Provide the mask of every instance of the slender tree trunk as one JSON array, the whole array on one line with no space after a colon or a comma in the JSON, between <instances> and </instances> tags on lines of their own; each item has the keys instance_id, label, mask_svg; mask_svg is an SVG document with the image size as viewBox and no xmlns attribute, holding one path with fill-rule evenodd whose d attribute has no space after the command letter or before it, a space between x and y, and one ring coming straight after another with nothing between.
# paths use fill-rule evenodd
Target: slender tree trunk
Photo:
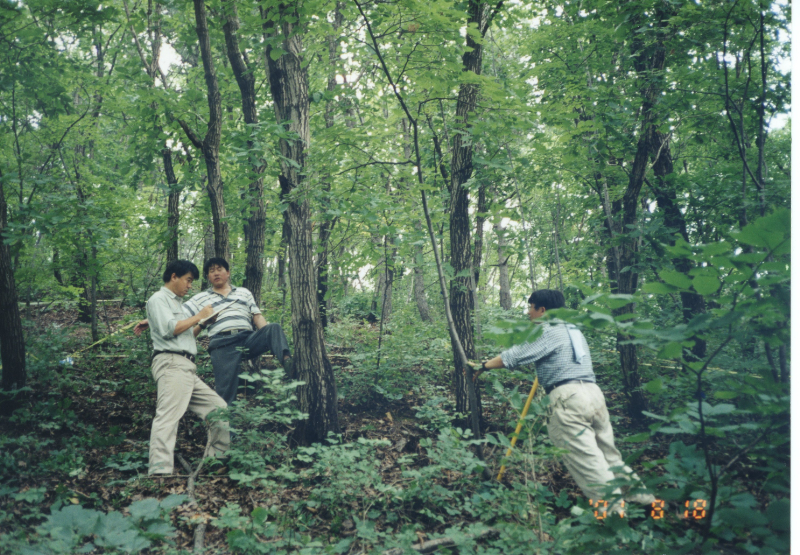
<instances>
[{"instance_id":1,"label":"slender tree trunk","mask_svg":"<svg viewBox=\"0 0 800 555\"><path fill-rule=\"evenodd\" d=\"M7 230L7 216L8 212L4 192L4 177L0 171L0 314L0 352L2 363L2 388L5 392L25 387L27 380L25 353L25 341L23 333L16 286L9 247L2 238ZM4 399L0 411L5 414L9 414L17 404Z\"/></svg>"},{"instance_id":2,"label":"slender tree trunk","mask_svg":"<svg viewBox=\"0 0 800 555\"><path fill-rule=\"evenodd\" d=\"M473 270L474 284L476 288L480 281L483 244L483 239L484 235L483 230L486 219L486 214L489 209L489 204L487 196L487 185L481 182L478 192L477 207L474 244L472 266ZM474 309L474 305L470 308Z\"/></svg>"},{"instance_id":3,"label":"slender tree trunk","mask_svg":"<svg viewBox=\"0 0 800 555\"><path fill-rule=\"evenodd\" d=\"M204 236L204 267L206 261L216 256L214 237L214 231L213 224L208 224L205 229ZM202 281L202 288L206 289L211 286L207 279L207 275L201 275Z\"/></svg>"},{"instance_id":4,"label":"slender tree trunk","mask_svg":"<svg viewBox=\"0 0 800 555\"><path fill-rule=\"evenodd\" d=\"M329 176L323 183L323 215L319 225L319 252L317 256L317 293L322 327L326 328L328 324L328 305L329 273L330 269L329 258L330 239L338 218L332 218L325 212L330 203L331 180ZM327 91L331 93L335 92L337 85L335 78L336 74L338 55L338 32L344 20L342 13L344 2L337 2L332 23L333 33L326 37L328 48L328 70ZM326 130L331 128L335 125L334 114L334 104L333 100L327 100L325 106L324 118Z\"/></svg>"},{"instance_id":5,"label":"slender tree trunk","mask_svg":"<svg viewBox=\"0 0 800 555\"><path fill-rule=\"evenodd\" d=\"M191 142L202 151L206 165L207 179L207 190L210 200L214 232L215 255L226 259L230 258L228 225L223 194L223 184L221 176L219 152L221 137L222 113L220 92L216 75L210 41L204 0L193 0L196 28L204 70L204 77L206 82L209 113L206 136L201 140L182 120L177 120Z\"/></svg>"},{"instance_id":6,"label":"slender tree trunk","mask_svg":"<svg viewBox=\"0 0 800 555\"><path fill-rule=\"evenodd\" d=\"M162 157L164 165L164 169L169 189L168 204L168 220L167 263L178 259L179 245L179 205L180 193L176 176L174 171L171 148L165 147L162 151Z\"/></svg>"},{"instance_id":7,"label":"slender tree trunk","mask_svg":"<svg viewBox=\"0 0 800 555\"><path fill-rule=\"evenodd\" d=\"M251 291L257 305L261 305L261 292L265 269L264 254L266 226L266 212L263 194L264 184L262 175L267 165L261 157L254 154L256 144L251 136L247 141L247 146L250 153L250 169L255 178L250 182L246 193L244 231L246 247L246 257L244 287ZM228 11L223 29L225 37L227 55L240 91L243 118L251 133L255 133L254 127L258 122L258 115L256 105L255 78L246 58L240 50L238 36L239 22L235 3L225 0Z\"/></svg>"},{"instance_id":8,"label":"slender tree trunk","mask_svg":"<svg viewBox=\"0 0 800 555\"><path fill-rule=\"evenodd\" d=\"M294 24L304 17L289 5L281 4L271 8L270 13L261 7L265 33L267 70L277 123L296 135L296 139L281 138L279 142L282 157L280 181L281 194L287 205L284 215L290 230L288 251L291 262L289 269L292 292L292 327L295 350L293 372L296 378L306 383L298 388L300 408L309 418L298 422L293 435L297 442L305 444L324 441L330 432L339 433L336 386L331 365L326 353L317 300L317 274L315 270L314 251L311 229L311 213L308 192L309 184L305 175L306 149L310 139L309 120L310 107L307 69L303 62L302 32ZM277 38L281 41L279 50L272 48Z\"/></svg>"},{"instance_id":9,"label":"slender tree trunk","mask_svg":"<svg viewBox=\"0 0 800 555\"><path fill-rule=\"evenodd\" d=\"M560 215L560 195L557 189L556 192L557 204L555 213L553 215L553 225L554 233L553 237L554 243L554 253L559 282L559 289L563 295L564 287L560 258L559 249L560 236L559 229L561 216Z\"/></svg>"},{"instance_id":10,"label":"slender tree trunk","mask_svg":"<svg viewBox=\"0 0 800 555\"><path fill-rule=\"evenodd\" d=\"M664 213L664 223L666 227L680 234L683 239L688 243L689 237L685 216L678 206L677 197L674 185L674 168L669 145L669 137L655 130L650 149L654 159L653 168L657 186L652 188L658 205ZM697 315L705 312L705 302L701 295L691 292L680 292L684 322L688 322ZM693 356L698 360L704 358L706 353L706 341L698 336L693 336L695 344L691 351ZM677 271L688 275L694 264L687 258L680 257L672 260ZM671 244L675 244L674 239Z\"/></svg>"},{"instance_id":11,"label":"slender tree trunk","mask_svg":"<svg viewBox=\"0 0 800 555\"><path fill-rule=\"evenodd\" d=\"M620 230L627 230L637 225L638 219L637 211L639 203L639 197L648 167L650 149L656 129L655 114L655 105L661 90L659 74L664 70L666 52L660 37L652 47L646 47L640 38L631 43L635 66L641 82L640 91L642 98L642 116L636 153L630 170L628 183L622 199L620 218ZM642 411L647 409L647 400L641 387L636 345L629 344L630 336L620 332L617 337L617 349L619 353L630 416L636 419L643 418ZM636 238L628 236L621 239L619 250L619 268L617 289L619 294L634 294L638 289L638 272L636 268L639 242ZM634 313L635 307L632 303L614 311L615 317ZM663 18L659 25L665 26L667 20L664 13L659 13Z\"/></svg>"},{"instance_id":12,"label":"slender tree trunk","mask_svg":"<svg viewBox=\"0 0 800 555\"><path fill-rule=\"evenodd\" d=\"M466 270L473 272L478 268L473 267L470 245L469 195L466 184L472 175L474 146L468 136L470 128L469 114L475 112L479 91L478 86L470 83L461 83L456 108L456 123L464 133L456 133L453 139L453 150L450 166L450 255L450 262L456 275ZM450 285L450 306L457 333L467 357L475 357L470 294L470 277L453 278ZM460 357L454 356L454 386L456 401L456 411L464 413L469 413L469 389ZM481 75L483 46L468 33L466 38L467 50L462 57L462 71ZM468 11L469 17L468 26L476 25L482 37L492 22L492 6L477 0L469 3ZM482 412L479 396L477 402L477 413ZM455 343L452 351L457 350Z\"/></svg>"},{"instance_id":13,"label":"slender tree trunk","mask_svg":"<svg viewBox=\"0 0 800 555\"><path fill-rule=\"evenodd\" d=\"M416 243L413 247L413 255L414 259L413 272L413 293L420 317L423 322L427 322L431 321L430 312L425 292L424 277L424 266L423 247L421 243ZM403 151L405 160L412 161L411 144L411 138L409 132L409 123L407 118L402 118L401 122L403 137ZM415 218L413 221L414 230L419 235L423 233L421 220Z\"/></svg>"},{"instance_id":14,"label":"slender tree trunk","mask_svg":"<svg viewBox=\"0 0 800 555\"><path fill-rule=\"evenodd\" d=\"M501 222L494 225L495 232L497 236L498 273L499 287L499 304L505 310L510 310L512 306L512 300L510 290L510 285L508 267L508 258L505 253L506 242L505 233L505 229Z\"/></svg>"},{"instance_id":15,"label":"slender tree trunk","mask_svg":"<svg viewBox=\"0 0 800 555\"><path fill-rule=\"evenodd\" d=\"M430 312L426 296L424 280L424 269L423 248L421 244L414 247L414 274L413 278L414 290L414 297L420 317L423 322L431 322ZM418 220L414 220L414 226L415 230L418 234L422 232L422 223Z\"/></svg>"}]
</instances>

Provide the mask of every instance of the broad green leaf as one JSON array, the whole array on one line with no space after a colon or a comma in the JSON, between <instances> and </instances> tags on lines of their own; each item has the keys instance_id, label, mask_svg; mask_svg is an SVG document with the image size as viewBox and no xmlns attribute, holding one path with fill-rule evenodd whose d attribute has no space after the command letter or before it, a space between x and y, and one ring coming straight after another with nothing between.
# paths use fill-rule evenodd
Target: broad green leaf
<instances>
[{"instance_id":1,"label":"broad green leaf","mask_svg":"<svg viewBox=\"0 0 800 555\"><path fill-rule=\"evenodd\" d=\"M643 284L642 291L646 293L661 294L667 294L675 292L680 290L680 288L665 283L655 282L650 282Z\"/></svg>"},{"instance_id":2,"label":"broad green leaf","mask_svg":"<svg viewBox=\"0 0 800 555\"><path fill-rule=\"evenodd\" d=\"M646 391L652 394L657 394L663 389L664 385L662 378L656 378L647 383L643 386Z\"/></svg>"},{"instance_id":3,"label":"broad green leaf","mask_svg":"<svg viewBox=\"0 0 800 555\"><path fill-rule=\"evenodd\" d=\"M675 342L670 342L659 351L657 355L659 358L666 359L670 359L679 358L682 354L683 347L681 343Z\"/></svg>"},{"instance_id":4,"label":"broad green leaf","mask_svg":"<svg viewBox=\"0 0 800 555\"><path fill-rule=\"evenodd\" d=\"M668 270L659 272L659 277L666 283L675 287L686 290L690 288L692 284L692 280L684 274L680 272Z\"/></svg>"},{"instance_id":5,"label":"broad green leaf","mask_svg":"<svg viewBox=\"0 0 800 555\"><path fill-rule=\"evenodd\" d=\"M699 275L694 277L691 283L695 290L702 295L709 295L718 291L720 287L720 282L717 277L709 275Z\"/></svg>"}]
</instances>

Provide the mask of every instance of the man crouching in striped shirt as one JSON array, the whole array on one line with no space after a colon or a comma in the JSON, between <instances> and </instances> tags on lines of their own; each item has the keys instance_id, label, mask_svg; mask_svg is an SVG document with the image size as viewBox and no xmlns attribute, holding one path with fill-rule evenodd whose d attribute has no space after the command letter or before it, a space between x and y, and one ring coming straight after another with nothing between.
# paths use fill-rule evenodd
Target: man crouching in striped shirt
<instances>
[{"instance_id":1,"label":"man crouching in striped shirt","mask_svg":"<svg viewBox=\"0 0 800 555\"><path fill-rule=\"evenodd\" d=\"M625 463L615 445L613 432L603 393L597 385L587 341L581 332L572 324L543 322L542 333L536 340L513 346L496 357L483 363L474 375L474 380L482 371L501 368L513 369L535 363L539 382L550 399L548 433L554 445L567 451L562 459L570 474L587 497L594 500L603 499L604 486L616 477L625 477L638 483L639 478ZM528 315L531 321L538 320L549 310L565 307L565 300L561 291L545 289L533 292L529 299ZM637 493L626 493L625 500L646 505L656 500L653 495L640 489ZM619 499L611 506L610 512L622 513L621 492L617 487L613 493Z\"/></svg>"},{"instance_id":2,"label":"man crouching in striped shirt","mask_svg":"<svg viewBox=\"0 0 800 555\"><path fill-rule=\"evenodd\" d=\"M218 314L216 319L194 327L194 336L198 335L203 329L208 329L210 340L208 349L214 371L216 392L230 405L236 398L239 381L239 367L242 360L253 359L268 351L280 361L288 377L292 377L293 362L285 334L279 323L268 324L254 300L252 293L244 287L233 287L230 283L230 271L228 262L224 258L213 257L205 262L203 271L212 287L196 295L184 304L185 310L192 315L199 313L205 306L211 306Z\"/></svg>"}]
</instances>

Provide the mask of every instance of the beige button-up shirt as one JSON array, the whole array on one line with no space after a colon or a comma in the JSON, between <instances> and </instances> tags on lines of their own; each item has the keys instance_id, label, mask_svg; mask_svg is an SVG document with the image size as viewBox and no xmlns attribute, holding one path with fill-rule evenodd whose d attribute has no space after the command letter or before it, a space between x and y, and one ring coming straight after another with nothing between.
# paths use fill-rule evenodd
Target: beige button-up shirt
<instances>
[{"instance_id":1,"label":"beige button-up shirt","mask_svg":"<svg viewBox=\"0 0 800 555\"><path fill-rule=\"evenodd\" d=\"M178 321L191 317L184 311L182 299L167 288L162 286L160 290L152 295L148 301L146 309L151 332L154 351L180 351L196 355L197 349L195 339L191 327L176 337L174 333Z\"/></svg>"}]
</instances>

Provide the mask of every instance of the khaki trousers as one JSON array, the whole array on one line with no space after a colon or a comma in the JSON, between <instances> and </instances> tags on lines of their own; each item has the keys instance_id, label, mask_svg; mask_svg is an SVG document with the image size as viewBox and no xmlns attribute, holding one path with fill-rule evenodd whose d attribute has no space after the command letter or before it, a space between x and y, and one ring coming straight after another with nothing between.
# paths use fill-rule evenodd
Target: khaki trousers
<instances>
[{"instance_id":1,"label":"khaki trousers","mask_svg":"<svg viewBox=\"0 0 800 555\"><path fill-rule=\"evenodd\" d=\"M152 423L149 453L149 474L172 474L174 467L174 449L179 421L188 409L204 419L213 410L227 406L223 399L197 377L195 364L180 355L167 353L156 355L151 366L152 375L157 385L157 400L156 413ZM209 456L216 456L227 450L230 444L230 435L227 422L216 421L209 428L209 437L210 443Z\"/></svg>"},{"instance_id":2,"label":"khaki trousers","mask_svg":"<svg viewBox=\"0 0 800 555\"><path fill-rule=\"evenodd\" d=\"M603 491L606 484L616 477L624 477L639 481L638 477L631 468L625 465L620 453L615 447L613 432L603 393L595 383L581 382L561 386L550 392L550 417L548 423L548 433L554 445L568 451L563 457L563 461L573 479L587 497L596 501L602 499L608 501L611 507L611 500ZM614 496L621 496L620 488L614 488ZM622 467L621 471L611 472L610 467Z\"/></svg>"}]
</instances>

